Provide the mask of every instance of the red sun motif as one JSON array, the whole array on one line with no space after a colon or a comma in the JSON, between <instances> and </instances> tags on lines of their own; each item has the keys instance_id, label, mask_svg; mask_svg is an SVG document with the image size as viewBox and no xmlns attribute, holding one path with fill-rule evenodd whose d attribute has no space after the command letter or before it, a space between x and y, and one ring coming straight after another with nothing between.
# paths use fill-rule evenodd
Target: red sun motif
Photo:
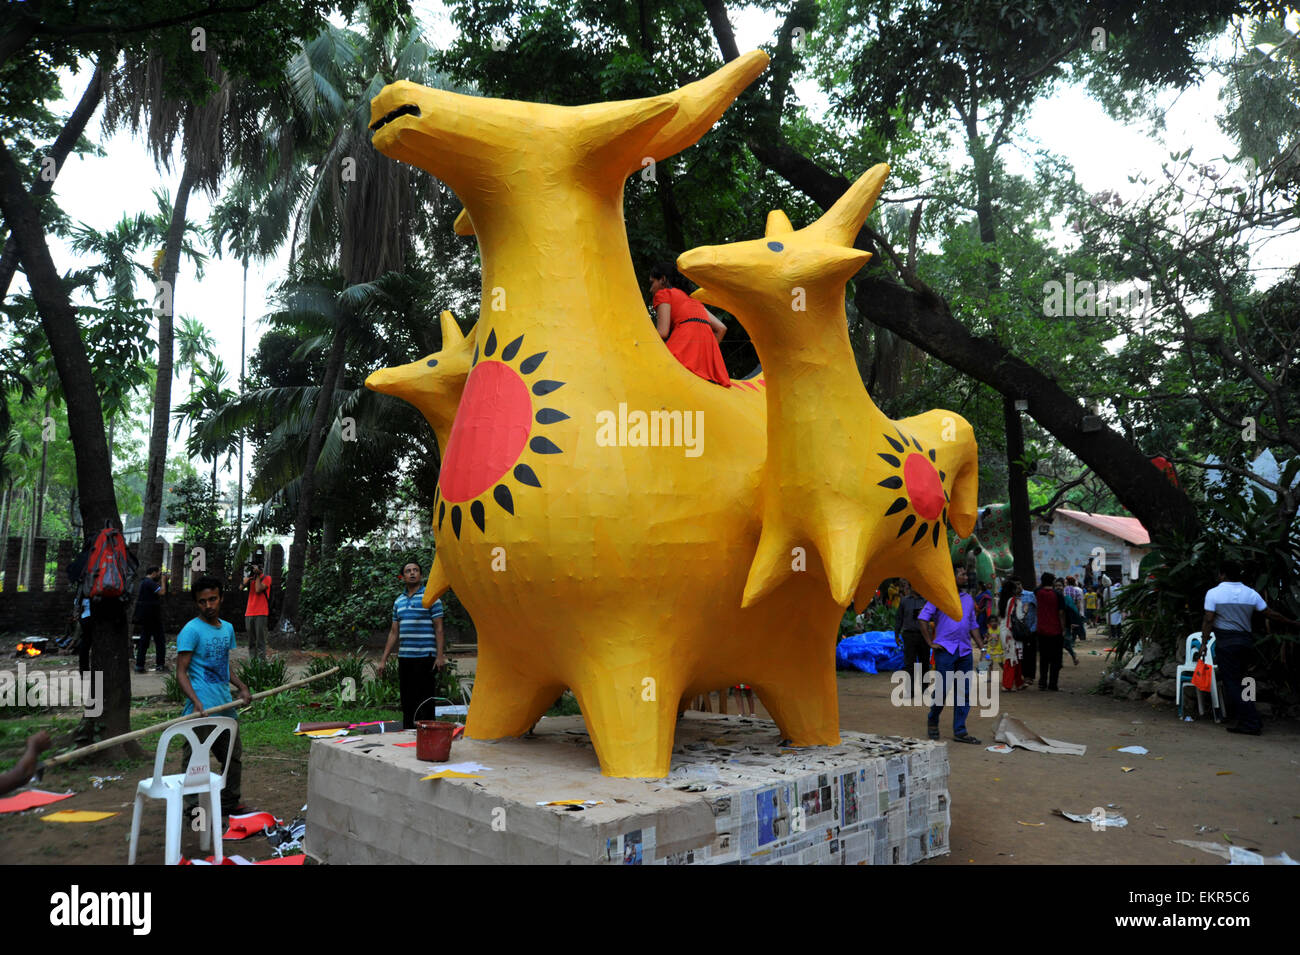
<instances>
[{"instance_id":1,"label":"red sun motif","mask_svg":"<svg viewBox=\"0 0 1300 955\"><path fill-rule=\"evenodd\" d=\"M517 461L527 442L531 427L532 405L527 385L513 369L504 363L493 361L477 364L468 377L448 442L439 480L442 498L451 502L462 502L476 497L493 486Z\"/></svg>"},{"instance_id":2,"label":"red sun motif","mask_svg":"<svg viewBox=\"0 0 1300 955\"><path fill-rule=\"evenodd\" d=\"M912 454L904 461L903 474L907 494L916 513L926 520L931 521L939 517L943 510L946 502L941 480L933 464L921 454Z\"/></svg>"}]
</instances>

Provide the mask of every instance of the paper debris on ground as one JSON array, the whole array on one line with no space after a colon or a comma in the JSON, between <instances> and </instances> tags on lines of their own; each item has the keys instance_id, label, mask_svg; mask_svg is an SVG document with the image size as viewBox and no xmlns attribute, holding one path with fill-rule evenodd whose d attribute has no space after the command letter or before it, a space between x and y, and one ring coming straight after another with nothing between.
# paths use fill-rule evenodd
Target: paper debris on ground
<instances>
[{"instance_id":1,"label":"paper debris on ground","mask_svg":"<svg viewBox=\"0 0 1300 955\"><path fill-rule=\"evenodd\" d=\"M575 806L585 808L594 806L603 805L603 801L597 800L570 799L566 800L539 801L535 804L538 806L562 806L560 807Z\"/></svg>"},{"instance_id":2,"label":"paper debris on ground","mask_svg":"<svg viewBox=\"0 0 1300 955\"><path fill-rule=\"evenodd\" d=\"M1096 828L1121 828L1128 825L1128 820L1121 814L1117 812L1110 812L1087 814L1080 814L1068 812L1058 809L1052 809L1054 814L1074 822L1095 824Z\"/></svg>"},{"instance_id":3,"label":"paper debris on ground","mask_svg":"<svg viewBox=\"0 0 1300 955\"><path fill-rule=\"evenodd\" d=\"M430 779L450 777L457 778L465 778L476 777L483 772L491 771L491 767L472 761L456 763L449 763L442 766L432 774L421 779Z\"/></svg>"},{"instance_id":4,"label":"paper debris on ground","mask_svg":"<svg viewBox=\"0 0 1300 955\"><path fill-rule=\"evenodd\" d=\"M46 805L76 795L71 791L64 793L56 793L36 789L32 789L9 796L0 798L0 813L18 812Z\"/></svg>"},{"instance_id":5,"label":"paper debris on ground","mask_svg":"<svg viewBox=\"0 0 1300 955\"><path fill-rule=\"evenodd\" d=\"M326 738L345 737L349 735L349 730L342 728L337 729L327 729L300 731L293 735L309 736L308 737L321 739Z\"/></svg>"},{"instance_id":6,"label":"paper debris on ground","mask_svg":"<svg viewBox=\"0 0 1300 955\"><path fill-rule=\"evenodd\" d=\"M92 811L88 810L65 810L55 812L42 816L43 821L69 823L85 823L99 821L117 815L117 812Z\"/></svg>"},{"instance_id":7,"label":"paper debris on ground","mask_svg":"<svg viewBox=\"0 0 1300 955\"><path fill-rule=\"evenodd\" d=\"M302 852L302 841L305 836L306 825L303 819L297 818L287 825L278 825L267 829L265 834L269 844L273 847L277 857L284 856L288 853L297 853Z\"/></svg>"},{"instance_id":8,"label":"paper debris on ground","mask_svg":"<svg viewBox=\"0 0 1300 955\"><path fill-rule=\"evenodd\" d=\"M1201 850L1216 855L1234 865L1300 865L1297 861L1290 858L1285 851L1275 857L1265 857L1261 853L1235 846L1229 846L1207 841L1173 840L1177 844Z\"/></svg>"},{"instance_id":9,"label":"paper debris on ground","mask_svg":"<svg viewBox=\"0 0 1300 955\"><path fill-rule=\"evenodd\" d=\"M1121 767L1121 771L1124 773L1128 773L1134 771L1134 767Z\"/></svg>"},{"instance_id":10,"label":"paper debris on ground","mask_svg":"<svg viewBox=\"0 0 1300 955\"><path fill-rule=\"evenodd\" d=\"M1086 753L1086 746L1043 737L1028 728L1022 721L1003 712L1000 718L995 733L995 741L1037 752L1081 756Z\"/></svg>"},{"instance_id":11,"label":"paper debris on ground","mask_svg":"<svg viewBox=\"0 0 1300 955\"><path fill-rule=\"evenodd\" d=\"M279 820L270 813L266 812L255 812L239 815L230 815L228 829L223 836L223 840L229 841L233 840L237 841L279 824Z\"/></svg>"},{"instance_id":12,"label":"paper debris on ground","mask_svg":"<svg viewBox=\"0 0 1300 955\"><path fill-rule=\"evenodd\" d=\"M1014 748L1008 745L1001 743L986 747L986 751L1002 754L1008 754L1014 751Z\"/></svg>"},{"instance_id":13,"label":"paper debris on ground","mask_svg":"<svg viewBox=\"0 0 1300 955\"><path fill-rule=\"evenodd\" d=\"M123 775L108 776L102 777L93 775L89 777L93 787L96 789L103 789L105 785L110 782L119 781L123 779Z\"/></svg>"},{"instance_id":14,"label":"paper debris on ground","mask_svg":"<svg viewBox=\"0 0 1300 955\"><path fill-rule=\"evenodd\" d=\"M422 781L429 780L434 780L446 778L481 778L481 774L475 773L466 773L453 770L441 770L422 777Z\"/></svg>"},{"instance_id":15,"label":"paper debris on ground","mask_svg":"<svg viewBox=\"0 0 1300 955\"><path fill-rule=\"evenodd\" d=\"M1033 823L1016 820L1019 825L1030 827L1041 827L1045 825L1045 823Z\"/></svg>"},{"instance_id":16,"label":"paper debris on ground","mask_svg":"<svg viewBox=\"0 0 1300 955\"><path fill-rule=\"evenodd\" d=\"M1139 755L1146 755L1149 751L1144 747L1136 745L1130 745L1118 749L1117 752Z\"/></svg>"}]
</instances>

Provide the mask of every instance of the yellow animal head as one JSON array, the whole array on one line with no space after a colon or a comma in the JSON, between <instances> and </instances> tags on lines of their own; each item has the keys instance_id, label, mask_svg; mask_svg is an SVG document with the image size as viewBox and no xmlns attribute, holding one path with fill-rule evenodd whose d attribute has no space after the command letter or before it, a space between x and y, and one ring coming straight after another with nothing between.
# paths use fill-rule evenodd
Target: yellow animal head
<instances>
[{"instance_id":1,"label":"yellow animal head","mask_svg":"<svg viewBox=\"0 0 1300 955\"><path fill-rule=\"evenodd\" d=\"M441 450L445 453L450 430L471 365L475 342L476 326L467 337L462 334L451 312L444 310L440 316L443 346L441 350L406 365L376 371L366 378L366 387L404 400L418 408L435 431Z\"/></svg>"},{"instance_id":2,"label":"yellow animal head","mask_svg":"<svg viewBox=\"0 0 1300 955\"><path fill-rule=\"evenodd\" d=\"M820 313L821 308L798 308L800 296L842 295L845 283L870 259L870 254L853 248L854 239L875 204L890 169L882 163L867 171L819 220L796 231L783 211L774 209L768 216L765 235L760 239L692 249L678 258L678 270L701 286L693 295L698 299L744 317L760 312L789 318L785 328L771 327L771 332L799 331L801 312Z\"/></svg>"}]
</instances>

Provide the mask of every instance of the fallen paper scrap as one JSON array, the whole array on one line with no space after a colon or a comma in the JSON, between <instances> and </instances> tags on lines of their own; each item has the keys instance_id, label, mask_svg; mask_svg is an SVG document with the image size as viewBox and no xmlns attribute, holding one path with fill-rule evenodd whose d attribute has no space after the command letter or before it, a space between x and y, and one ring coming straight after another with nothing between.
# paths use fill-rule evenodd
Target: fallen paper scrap
<instances>
[{"instance_id":1,"label":"fallen paper scrap","mask_svg":"<svg viewBox=\"0 0 1300 955\"><path fill-rule=\"evenodd\" d=\"M585 808L594 806L603 805L603 801L595 800L571 799L567 800L540 801L535 804L538 806L577 806Z\"/></svg>"},{"instance_id":2,"label":"fallen paper scrap","mask_svg":"<svg viewBox=\"0 0 1300 955\"><path fill-rule=\"evenodd\" d=\"M406 748L418 746L416 741L409 742L393 744L397 747L402 748Z\"/></svg>"},{"instance_id":3,"label":"fallen paper scrap","mask_svg":"<svg viewBox=\"0 0 1300 955\"><path fill-rule=\"evenodd\" d=\"M22 792L6 797L0 798L0 813L18 812L45 805L74 796L75 792L57 793L34 789Z\"/></svg>"},{"instance_id":4,"label":"fallen paper scrap","mask_svg":"<svg viewBox=\"0 0 1300 955\"><path fill-rule=\"evenodd\" d=\"M48 814L41 817L45 822L78 823L96 822L117 815L117 812L92 811L88 810L64 810Z\"/></svg>"},{"instance_id":5,"label":"fallen paper scrap","mask_svg":"<svg viewBox=\"0 0 1300 955\"><path fill-rule=\"evenodd\" d=\"M1128 773L1134 771L1134 767L1121 767L1121 771L1124 773Z\"/></svg>"},{"instance_id":6,"label":"fallen paper scrap","mask_svg":"<svg viewBox=\"0 0 1300 955\"><path fill-rule=\"evenodd\" d=\"M1002 754L1008 754L1013 752L1014 748L1003 743L999 743L985 748L987 751Z\"/></svg>"},{"instance_id":7,"label":"fallen paper scrap","mask_svg":"<svg viewBox=\"0 0 1300 955\"><path fill-rule=\"evenodd\" d=\"M343 727L336 729L329 729L309 730L297 732L293 735L306 736L316 738L324 738L345 737L349 735L349 731Z\"/></svg>"},{"instance_id":8,"label":"fallen paper scrap","mask_svg":"<svg viewBox=\"0 0 1300 955\"><path fill-rule=\"evenodd\" d=\"M1020 720L1004 713L1000 717L994 736L996 741L1036 752L1081 756L1086 753L1086 746L1043 737L1031 730Z\"/></svg>"},{"instance_id":9,"label":"fallen paper scrap","mask_svg":"<svg viewBox=\"0 0 1300 955\"><path fill-rule=\"evenodd\" d=\"M1229 775L1233 774L1233 771L1217 771L1215 776L1222 776Z\"/></svg>"},{"instance_id":10,"label":"fallen paper scrap","mask_svg":"<svg viewBox=\"0 0 1300 955\"><path fill-rule=\"evenodd\" d=\"M1058 809L1052 809L1053 813L1074 822L1081 823L1094 823L1097 828L1121 828L1128 825L1128 820L1121 814L1117 812L1106 812L1100 817L1094 814L1087 815L1068 812Z\"/></svg>"},{"instance_id":11,"label":"fallen paper scrap","mask_svg":"<svg viewBox=\"0 0 1300 955\"><path fill-rule=\"evenodd\" d=\"M297 855L272 858L264 860L260 860L254 863L256 865L305 865L306 854L299 854Z\"/></svg>"},{"instance_id":12,"label":"fallen paper scrap","mask_svg":"<svg viewBox=\"0 0 1300 955\"><path fill-rule=\"evenodd\" d=\"M344 722L299 722L294 730L295 735L323 730L327 730L344 729L348 728L351 724Z\"/></svg>"},{"instance_id":13,"label":"fallen paper scrap","mask_svg":"<svg viewBox=\"0 0 1300 955\"><path fill-rule=\"evenodd\" d=\"M1186 840L1173 840L1177 844L1208 852L1227 860L1234 865L1300 865L1296 860L1291 859L1285 851L1275 857L1265 857L1261 853L1235 846L1225 846L1214 842Z\"/></svg>"},{"instance_id":14,"label":"fallen paper scrap","mask_svg":"<svg viewBox=\"0 0 1300 955\"><path fill-rule=\"evenodd\" d=\"M422 781L427 780L434 780L448 778L480 778L480 774L474 773L466 773L450 770L444 770L422 777Z\"/></svg>"},{"instance_id":15,"label":"fallen paper scrap","mask_svg":"<svg viewBox=\"0 0 1300 955\"><path fill-rule=\"evenodd\" d=\"M457 763L448 763L440 767L438 772L449 772L459 774L471 774L480 773L486 771L491 771L491 767L485 765L474 761L466 761Z\"/></svg>"},{"instance_id":16,"label":"fallen paper scrap","mask_svg":"<svg viewBox=\"0 0 1300 955\"><path fill-rule=\"evenodd\" d=\"M1127 747L1118 748L1117 752L1139 755L1146 755L1149 751L1144 747L1136 745L1126 746Z\"/></svg>"},{"instance_id":17,"label":"fallen paper scrap","mask_svg":"<svg viewBox=\"0 0 1300 955\"><path fill-rule=\"evenodd\" d=\"M1030 827L1041 827L1045 825L1045 823L1032 823L1016 820L1019 825Z\"/></svg>"},{"instance_id":18,"label":"fallen paper scrap","mask_svg":"<svg viewBox=\"0 0 1300 955\"><path fill-rule=\"evenodd\" d=\"M229 828L223 836L223 840L229 841L233 840L238 841L246 838L269 827L278 825L280 821L269 812L257 812L239 815L230 815L229 820Z\"/></svg>"},{"instance_id":19,"label":"fallen paper scrap","mask_svg":"<svg viewBox=\"0 0 1300 955\"><path fill-rule=\"evenodd\" d=\"M89 777L94 788L99 789L104 788L105 784L123 779L123 775L108 776L102 777L93 775Z\"/></svg>"}]
</instances>

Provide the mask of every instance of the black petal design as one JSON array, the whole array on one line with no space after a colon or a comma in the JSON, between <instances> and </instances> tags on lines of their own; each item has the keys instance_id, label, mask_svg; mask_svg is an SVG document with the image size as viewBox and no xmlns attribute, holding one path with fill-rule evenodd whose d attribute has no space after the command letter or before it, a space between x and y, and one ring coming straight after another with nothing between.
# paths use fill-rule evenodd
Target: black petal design
<instances>
[{"instance_id":1,"label":"black petal design","mask_svg":"<svg viewBox=\"0 0 1300 955\"><path fill-rule=\"evenodd\" d=\"M477 363L479 355L479 346L476 344L474 353L471 364L474 365Z\"/></svg>"},{"instance_id":2,"label":"black petal design","mask_svg":"<svg viewBox=\"0 0 1300 955\"><path fill-rule=\"evenodd\" d=\"M494 487L493 496L497 503L508 513L512 515L514 514L513 498L509 489L505 484Z\"/></svg>"},{"instance_id":3,"label":"black petal design","mask_svg":"<svg viewBox=\"0 0 1300 955\"><path fill-rule=\"evenodd\" d=\"M946 481L946 472L939 470L940 481Z\"/></svg>"},{"instance_id":4,"label":"black petal design","mask_svg":"<svg viewBox=\"0 0 1300 955\"><path fill-rule=\"evenodd\" d=\"M439 362L437 358L432 358L434 359L430 359L425 363L428 367L432 368L437 366Z\"/></svg>"},{"instance_id":5,"label":"black petal design","mask_svg":"<svg viewBox=\"0 0 1300 955\"><path fill-rule=\"evenodd\" d=\"M528 357L521 362L519 366L520 371L525 374L530 374L535 372L548 352L541 352Z\"/></svg>"},{"instance_id":6,"label":"black petal design","mask_svg":"<svg viewBox=\"0 0 1300 955\"><path fill-rule=\"evenodd\" d=\"M564 382L549 380L540 380L535 382L532 388L533 393L538 396L543 396L552 392L563 386Z\"/></svg>"},{"instance_id":7,"label":"black petal design","mask_svg":"<svg viewBox=\"0 0 1300 955\"><path fill-rule=\"evenodd\" d=\"M454 533L457 539L459 539L462 519L461 509L459 505L454 505L451 512L451 522Z\"/></svg>"},{"instance_id":8,"label":"black petal design","mask_svg":"<svg viewBox=\"0 0 1300 955\"><path fill-rule=\"evenodd\" d=\"M540 482L532 468L526 464L519 464L514 469L513 474L516 480L522 484L538 488L542 488Z\"/></svg>"},{"instance_id":9,"label":"black petal design","mask_svg":"<svg viewBox=\"0 0 1300 955\"><path fill-rule=\"evenodd\" d=\"M898 457L884 453L878 453L879 458L880 457L888 463L895 467L901 466L901 463Z\"/></svg>"},{"instance_id":10,"label":"black petal design","mask_svg":"<svg viewBox=\"0 0 1300 955\"><path fill-rule=\"evenodd\" d=\"M933 527L932 536L932 545L937 547L939 539L941 526L939 522L936 522Z\"/></svg>"},{"instance_id":11,"label":"black petal design","mask_svg":"<svg viewBox=\"0 0 1300 955\"><path fill-rule=\"evenodd\" d=\"M883 480L878 482L878 486L884 487L890 489L898 489L903 486L903 482L902 478L896 475L892 475Z\"/></svg>"},{"instance_id":12,"label":"black petal design","mask_svg":"<svg viewBox=\"0 0 1300 955\"><path fill-rule=\"evenodd\" d=\"M896 537L902 537L905 532L916 522L916 516L912 514L908 514L904 519Z\"/></svg>"},{"instance_id":13,"label":"black petal design","mask_svg":"<svg viewBox=\"0 0 1300 955\"><path fill-rule=\"evenodd\" d=\"M491 330L484 346L483 353L484 357L491 357L495 352L497 343L495 330Z\"/></svg>"},{"instance_id":14,"label":"black petal design","mask_svg":"<svg viewBox=\"0 0 1300 955\"><path fill-rule=\"evenodd\" d=\"M470 507L470 515L481 532L485 531L485 511L484 506L481 500L474 500Z\"/></svg>"},{"instance_id":15,"label":"black petal design","mask_svg":"<svg viewBox=\"0 0 1300 955\"><path fill-rule=\"evenodd\" d=\"M541 408L536 412L535 419L540 424L552 424L569 418L570 416L556 409L550 408Z\"/></svg>"},{"instance_id":16,"label":"black petal design","mask_svg":"<svg viewBox=\"0 0 1300 955\"><path fill-rule=\"evenodd\" d=\"M446 511L446 505L444 501L439 505L438 522L438 527L441 528Z\"/></svg>"},{"instance_id":17,"label":"black petal design","mask_svg":"<svg viewBox=\"0 0 1300 955\"><path fill-rule=\"evenodd\" d=\"M886 440L896 452L902 453L905 449L905 445L898 442L888 435L884 435Z\"/></svg>"},{"instance_id":18,"label":"black petal design","mask_svg":"<svg viewBox=\"0 0 1300 955\"><path fill-rule=\"evenodd\" d=\"M511 361L515 356L521 347L524 337L523 334L505 346L500 357L504 361Z\"/></svg>"},{"instance_id":19,"label":"black petal design","mask_svg":"<svg viewBox=\"0 0 1300 955\"><path fill-rule=\"evenodd\" d=\"M884 516L890 516L907 507L907 498L899 497L892 503L886 512Z\"/></svg>"},{"instance_id":20,"label":"black petal design","mask_svg":"<svg viewBox=\"0 0 1300 955\"><path fill-rule=\"evenodd\" d=\"M547 454L562 453L562 449L557 446L546 437L536 436L531 439L529 443L530 449L536 453L541 454Z\"/></svg>"},{"instance_id":21,"label":"black petal design","mask_svg":"<svg viewBox=\"0 0 1300 955\"><path fill-rule=\"evenodd\" d=\"M928 451L928 456L932 462L936 462L937 460L936 456L936 452L933 448Z\"/></svg>"},{"instance_id":22,"label":"black petal design","mask_svg":"<svg viewBox=\"0 0 1300 955\"><path fill-rule=\"evenodd\" d=\"M922 521L913 539L912 544L914 546L924 537L929 528L929 523Z\"/></svg>"}]
</instances>

